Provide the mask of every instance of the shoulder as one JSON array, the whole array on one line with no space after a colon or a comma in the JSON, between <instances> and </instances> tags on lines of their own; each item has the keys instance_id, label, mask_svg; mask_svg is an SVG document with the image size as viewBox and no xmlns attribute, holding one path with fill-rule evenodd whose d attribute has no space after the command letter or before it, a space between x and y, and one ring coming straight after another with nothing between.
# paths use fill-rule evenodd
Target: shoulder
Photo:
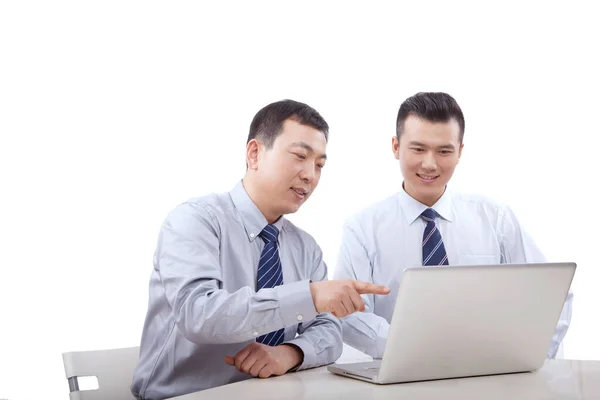
<instances>
[{"instance_id":1,"label":"shoulder","mask_svg":"<svg viewBox=\"0 0 600 400\"><path fill-rule=\"evenodd\" d=\"M502 214L508 209L507 205L496 199L483 195L484 194L456 191L453 190L450 192L454 208L459 211L465 211L469 210L486 212L498 215Z\"/></svg>"},{"instance_id":2,"label":"shoulder","mask_svg":"<svg viewBox=\"0 0 600 400\"><path fill-rule=\"evenodd\" d=\"M282 230L285 235L288 241L294 246L307 251L312 252L321 250L315 239L309 233L297 226L286 218L283 217Z\"/></svg>"},{"instance_id":3,"label":"shoulder","mask_svg":"<svg viewBox=\"0 0 600 400\"><path fill-rule=\"evenodd\" d=\"M191 198L177 205L170 211L165 219L165 224L184 226L200 224L215 226L218 225L221 220L232 216L231 210L233 206L229 193L213 193L198 197Z\"/></svg>"},{"instance_id":4,"label":"shoulder","mask_svg":"<svg viewBox=\"0 0 600 400\"><path fill-rule=\"evenodd\" d=\"M489 223L500 229L508 224L516 226L520 225L517 217L510 206L502 201L488 197L478 193L458 192L453 191L452 196L454 212L457 216L474 221L480 220L483 223Z\"/></svg>"},{"instance_id":5,"label":"shoulder","mask_svg":"<svg viewBox=\"0 0 600 400\"><path fill-rule=\"evenodd\" d=\"M373 203L359 210L351 215L345 220L344 227L347 229L364 229L377 224L385 220L389 219L391 212L397 212L399 207L398 192L379 201Z\"/></svg>"}]
</instances>

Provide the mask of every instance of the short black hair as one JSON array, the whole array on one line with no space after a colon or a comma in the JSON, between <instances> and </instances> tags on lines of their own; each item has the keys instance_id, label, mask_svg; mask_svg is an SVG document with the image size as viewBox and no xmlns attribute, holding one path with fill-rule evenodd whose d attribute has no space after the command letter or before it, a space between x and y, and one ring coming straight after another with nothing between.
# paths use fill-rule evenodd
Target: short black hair
<instances>
[{"instance_id":1,"label":"short black hair","mask_svg":"<svg viewBox=\"0 0 600 400\"><path fill-rule=\"evenodd\" d=\"M411 115L433 123L450 121L451 119L455 119L459 125L460 129L460 142L463 142L465 126L465 122L462 110L454 98L448 94L443 92L420 92L408 98L402 103L398 112L396 124L396 135L399 140L404 127L405 120Z\"/></svg>"},{"instance_id":2,"label":"short black hair","mask_svg":"<svg viewBox=\"0 0 600 400\"><path fill-rule=\"evenodd\" d=\"M313 108L303 103L292 100L287 99L272 103L262 108L254 117L251 123L247 143L256 138L260 140L268 149L272 148L276 138L282 133L284 120L291 119L303 125L309 126L320 131L324 134L326 142L328 140L329 126L322 116Z\"/></svg>"}]
</instances>

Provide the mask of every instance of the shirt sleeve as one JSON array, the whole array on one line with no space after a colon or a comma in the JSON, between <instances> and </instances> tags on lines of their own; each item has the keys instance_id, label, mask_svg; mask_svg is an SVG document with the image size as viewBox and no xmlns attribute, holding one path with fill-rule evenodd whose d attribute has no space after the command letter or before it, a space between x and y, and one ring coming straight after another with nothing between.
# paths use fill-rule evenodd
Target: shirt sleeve
<instances>
[{"instance_id":1,"label":"shirt sleeve","mask_svg":"<svg viewBox=\"0 0 600 400\"><path fill-rule=\"evenodd\" d=\"M501 262L506 263L541 263L546 262L546 258L536 244L531 236L523 228L512 210L508 207L504 207L499 214L498 229L498 234L501 245ZM573 295L572 290L569 290L549 349L546 357L552 359L556 357L560 346L567 332L571 322Z\"/></svg>"},{"instance_id":2,"label":"shirt sleeve","mask_svg":"<svg viewBox=\"0 0 600 400\"><path fill-rule=\"evenodd\" d=\"M384 352L386 340L389 329L389 324L386 319L374 313L374 295L361 295L365 303L365 311L354 313L341 319L342 323L343 340L349 345L374 358L381 358ZM350 279L374 283L372 276L373 267L369 257L363 232L358 225L349 221L344 225L342 238L342 242L334 275L335 279Z\"/></svg>"},{"instance_id":3,"label":"shirt sleeve","mask_svg":"<svg viewBox=\"0 0 600 400\"><path fill-rule=\"evenodd\" d=\"M298 335L295 339L285 342L286 343L298 346L304 354L304 358L302 364L295 370L301 370L329 364L335 361L341 356L343 345L340 321L330 313L318 313L314 319L300 323L297 330ZM327 271L327 267L323 259L321 250L315 243L316 249L314 252L315 256L314 263L315 267L311 275L311 281L324 281L328 279Z\"/></svg>"},{"instance_id":4,"label":"shirt sleeve","mask_svg":"<svg viewBox=\"0 0 600 400\"><path fill-rule=\"evenodd\" d=\"M252 287L244 287L232 293L223 290L223 280L232 277L224 277L220 263L221 235L220 227L216 219L207 208L195 203L184 203L170 213L162 227L155 257L155 268L160 278L155 284L161 286L160 291L152 290L151 293L163 293L175 317L177 326L186 338L195 343L221 344L243 342L254 339L258 336L289 326L294 326L298 323L297 316L302 315L309 320L317 315L313 302L308 279L255 292Z\"/></svg>"}]
</instances>

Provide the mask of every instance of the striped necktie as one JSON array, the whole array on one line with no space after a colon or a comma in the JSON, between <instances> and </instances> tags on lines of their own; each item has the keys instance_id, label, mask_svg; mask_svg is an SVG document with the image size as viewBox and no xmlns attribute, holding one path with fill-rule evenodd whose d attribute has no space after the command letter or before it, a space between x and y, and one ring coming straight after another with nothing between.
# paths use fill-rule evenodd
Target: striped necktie
<instances>
[{"instance_id":1,"label":"striped necktie","mask_svg":"<svg viewBox=\"0 0 600 400\"><path fill-rule=\"evenodd\" d=\"M273 225L267 225L259 235L265 243L259 263L257 275L257 290L264 288L272 288L283 284L283 274L279 254L277 240L279 232L278 228ZM268 333L257 338L256 341L260 343L272 346L277 346L283 342L284 332L284 328Z\"/></svg>"},{"instance_id":2,"label":"striped necktie","mask_svg":"<svg viewBox=\"0 0 600 400\"><path fill-rule=\"evenodd\" d=\"M424 231L422 245L423 265L448 265L448 259L441 235L435 224L435 219L437 214L433 209L429 208L421 213L421 218L426 221L427 224Z\"/></svg>"}]
</instances>

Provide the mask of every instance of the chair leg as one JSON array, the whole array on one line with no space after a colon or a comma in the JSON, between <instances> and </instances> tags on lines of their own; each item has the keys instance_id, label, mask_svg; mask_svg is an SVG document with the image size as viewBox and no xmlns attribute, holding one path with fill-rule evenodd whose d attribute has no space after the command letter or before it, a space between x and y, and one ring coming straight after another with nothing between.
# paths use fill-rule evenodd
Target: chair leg
<instances>
[{"instance_id":1,"label":"chair leg","mask_svg":"<svg viewBox=\"0 0 600 400\"><path fill-rule=\"evenodd\" d=\"M68 380L70 392L79 391L79 389L77 377L69 377Z\"/></svg>"}]
</instances>

